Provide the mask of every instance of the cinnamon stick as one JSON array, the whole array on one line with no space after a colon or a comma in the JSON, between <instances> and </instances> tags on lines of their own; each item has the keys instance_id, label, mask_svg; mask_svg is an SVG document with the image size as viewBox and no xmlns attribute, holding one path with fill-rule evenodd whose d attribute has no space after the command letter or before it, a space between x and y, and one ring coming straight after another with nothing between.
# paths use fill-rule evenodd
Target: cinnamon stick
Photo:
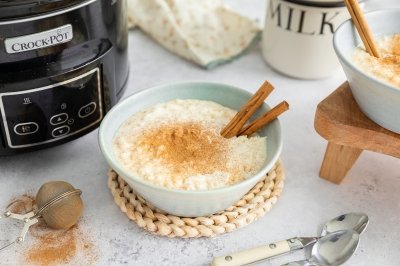
<instances>
[{"instance_id":1,"label":"cinnamon stick","mask_svg":"<svg viewBox=\"0 0 400 266\"><path fill-rule=\"evenodd\" d=\"M358 3L358 0L344 0L344 1L351 16L353 22L359 34L367 52L372 56L379 58L380 57L379 50L378 50L374 40L373 37L372 33L366 20Z\"/></svg>"},{"instance_id":2,"label":"cinnamon stick","mask_svg":"<svg viewBox=\"0 0 400 266\"><path fill-rule=\"evenodd\" d=\"M284 101L279 104L270 110L262 116L255 120L251 123L242 129L238 134L239 136L241 135L245 135L249 136L256 132L258 130L266 125L275 119L281 114L289 109L289 104L285 101Z\"/></svg>"},{"instance_id":3,"label":"cinnamon stick","mask_svg":"<svg viewBox=\"0 0 400 266\"><path fill-rule=\"evenodd\" d=\"M238 135L243 126L254 113L262 104L274 88L268 81L265 81L255 94L251 97L249 101L245 103L239 111L233 118L225 127L221 132L221 135L226 138L230 138Z\"/></svg>"}]
</instances>

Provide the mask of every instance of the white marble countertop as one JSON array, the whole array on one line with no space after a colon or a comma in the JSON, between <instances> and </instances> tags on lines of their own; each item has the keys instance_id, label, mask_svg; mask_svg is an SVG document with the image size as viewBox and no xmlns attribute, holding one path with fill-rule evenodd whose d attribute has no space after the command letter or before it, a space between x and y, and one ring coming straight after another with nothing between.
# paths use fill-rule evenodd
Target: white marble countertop
<instances>
[{"instance_id":1,"label":"white marble countertop","mask_svg":"<svg viewBox=\"0 0 400 266\"><path fill-rule=\"evenodd\" d=\"M400 243L400 205L398 201L400 192L400 160L372 152L364 152L341 185L335 185L319 178L318 173L327 142L314 131L313 122L316 105L346 79L341 71L329 79L310 81L292 79L278 74L269 68L263 60L259 47L255 47L247 54L235 61L212 70L204 70L169 53L139 31L133 31L129 35L130 47L131 77L124 98L135 92L159 84L184 80L200 80L227 83L253 91L267 78L277 88L267 101L273 106L285 98L290 104L292 109L281 117L284 139L282 158L286 171L286 179L283 194L271 211L254 223L237 231L210 239L171 239L155 236L141 229L127 218L116 206L107 187L107 165L99 150L96 131L70 143L50 149L32 153L0 158L0 209L4 209L11 198L27 193L34 194L41 184L49 180L65 180L82 189L86 209L81 227L89 233L97 253L94 265L208 265L214 255L219 255L295 236L309 236L318 235L324 222L342 213L360 211L367 213L371 221L355 254L345 265L400 265L399 247ZM253 18L263 18L265 7L264 1L248 0L226 1ZM0 254L0 265L22 265L21 258L25 246L11 248ZM305 257L302 250L290 255L263 262L262 265L274 265ZM384 1L375 0L368 3L368 9L380 6L399 6L398 0ZM0 240L7 231L5 221L0 221ZM76 265L87 265L83 259ZM29 239L23 245L30 245Z\"/></svg>"}]
</instances>

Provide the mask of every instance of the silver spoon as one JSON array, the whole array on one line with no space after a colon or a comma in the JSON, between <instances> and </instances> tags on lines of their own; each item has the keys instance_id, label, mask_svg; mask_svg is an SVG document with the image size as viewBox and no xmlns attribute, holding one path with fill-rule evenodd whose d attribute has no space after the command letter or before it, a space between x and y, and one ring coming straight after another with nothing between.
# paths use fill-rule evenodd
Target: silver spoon
<instances>
[{"instance_id":1,"label":"silver spoon","mask_svg":"<svg viewBox=\"0 0 400 266\"><path fill-rule=\"evenodd\" d=\"M320 237L297 237L272 243L258 247L214 258L212 262L212 266L237 266L257 262L279 255L303 248L315 243ZM360 234L366 229L369 221L367 215L363 213L347 213L334 218L325 224L321 234L323 236L341 230L353 230Z\"/></svg>"},{"instance_id":2,"label":"silver spoon","mask_svg":"<svg viewBox=\"0 0 400 266\"><path fill-rule=\"evenodd\" d=\"M363 213L347 213L336 217L324 225L323 230L322 228L321 236L324 236L330 233L343 230L349 230L351 229L355 231L359 234L363 233L367 226L369 222L369 219L367 215Z\"/></svg>"},{"instance_id":3,"label":"silver spoon","mask_svg":"<svg viewBox=\"0 0 400 266\"><path fill-rule=\"evenodd\" d=\"M344 230L336 232L330 233L325 236L321 237L315 244L312 249L311 257L306 260L291 262L281 266L310 266L314 265L321 266L337 266L342 264L348 260L354 253L358 246L359 242L359 235L356 231L352 230Z\"/></svg>"}]
</instances>

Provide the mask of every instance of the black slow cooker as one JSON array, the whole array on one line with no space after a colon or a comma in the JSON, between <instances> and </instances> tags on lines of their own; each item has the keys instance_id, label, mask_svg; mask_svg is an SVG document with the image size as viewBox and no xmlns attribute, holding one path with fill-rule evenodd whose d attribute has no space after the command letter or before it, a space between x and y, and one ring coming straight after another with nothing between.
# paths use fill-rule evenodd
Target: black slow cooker
<instances>
[{"instance_id":1,"label":"black slow cooker","mask_svg":"<svg viewBox=\"0 0 400 266\"><path fill-rule=\"evenodd\" d=\"M127 40L127 9L125 0L0 0L0 155L5 155L36 150L61 144L77 138L97 128L105 114L117 101L121 95L128 77Z\"/></svg>"}]
</instances>

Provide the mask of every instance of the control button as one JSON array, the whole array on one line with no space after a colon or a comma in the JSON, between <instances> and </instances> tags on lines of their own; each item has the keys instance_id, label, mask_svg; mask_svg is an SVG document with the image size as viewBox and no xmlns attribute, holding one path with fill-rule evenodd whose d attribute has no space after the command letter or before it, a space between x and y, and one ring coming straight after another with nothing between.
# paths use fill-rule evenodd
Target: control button
<instances>
[{"instance_id":1,"label":"control button","mask_svg":"<svg viewBox=\"0 0 400 266\"><path fill-rule=\"evenodd\" d=\"M84 118L94 113L96 109L96 103L94 102L92 102L80 108L79 112L78 114L80 118Z\"/></svg>"},{"instance_id":2,"label":"control button","mask_svg":"<svg viewBox=\"0 0 400 266\"><path fill-rule=\"evenodd\" d=\"M23 123L17 124L14 128L14 132L18 135L24 135L33 134L38 131L39 127L39 126L37 123L33 122L29 122L27 123Z\"/></svg>"},{"instance_id":3,"label":"control button","mask_svg":"<svg viewBox=\"0 0 400 266\"><path fill-rule=\"evenodd\" d=\"M23 99L23 103L24 105L31 104L32 103L30 98L28 97L27 97Z\"/></svg>"},{"instance_id":4,"label":"control button","mask_svg":"<svg viewBox=\"0 0 400 266\"><path fill-rule=\"evenodd\" d=\"M50 118L50 124L53 125L58 125L63 123L67 121L68 119L68 114L66 113L63 113L55 115Z\"/></svg>"},{"instance_id":5,"label":"control button","mask_svg":"<svg viewBox=\"0 0 400 266\"><path fill-rule=\"evenodd\" d=\"M70 131L70 127L66 126L62 126L62 127L55 128L52 132L52 136L56 138L59 137L63 136L69 133Z\"/></svg>"}]
</instances>

